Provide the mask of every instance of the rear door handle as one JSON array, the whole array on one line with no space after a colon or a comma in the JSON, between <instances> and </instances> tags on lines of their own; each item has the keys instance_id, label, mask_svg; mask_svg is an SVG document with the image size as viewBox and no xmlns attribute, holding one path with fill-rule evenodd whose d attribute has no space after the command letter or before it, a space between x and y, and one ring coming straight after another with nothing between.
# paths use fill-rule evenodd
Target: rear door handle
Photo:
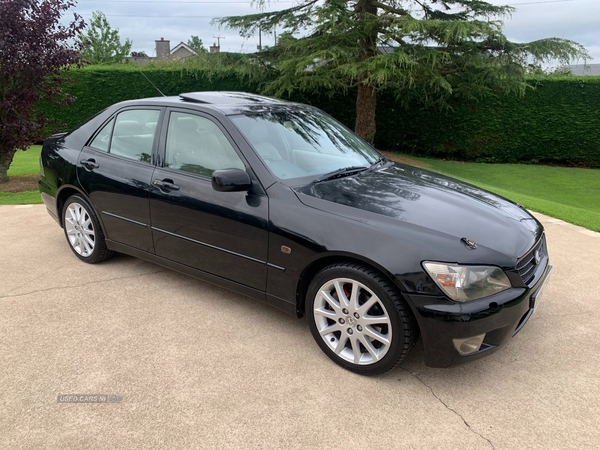
<instances>
[{"instance_id":1,"label":"rear door handle","mask_svg":"<svg viewBox=\"0 0 600 450\"><path fill-rule=\"evenodd\" d=\"M88 160L84 160L80 161L80 164L86 168L86 169L91 170L99 167L99 164L94 161L96 160L92 159L86 159Z\"/></svg>"},{"instance_id":2,"label":"rear door handle","mask_svg":"<svg viewBox=\"0 0 600 450\"><path fill-rule=\"evenodd\" d=\"M176 191L180 189L179 185L174 184L172 180L168 180L164 179L166 180L155 180L151 183L155 186L165 190L172 190Z\"/></svg>"}]
</instances>

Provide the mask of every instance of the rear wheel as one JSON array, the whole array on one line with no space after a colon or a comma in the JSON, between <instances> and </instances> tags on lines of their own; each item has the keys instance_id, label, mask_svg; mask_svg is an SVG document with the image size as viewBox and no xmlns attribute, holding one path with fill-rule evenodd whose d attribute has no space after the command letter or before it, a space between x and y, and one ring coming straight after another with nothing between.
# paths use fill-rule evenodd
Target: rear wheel
<instances>
[{"instance_id":1,"label":"rear wheel","mask_svg":"<svg viewBox=\"0 0 600 450\"><path fill-rule=\"evenodd\" d=\"M78 195L73 195L66 200L63 209L63 223L65 235L71 249L77 257L83 261L91 264L100 262L110 257L113 253L107 249L102 229L96 216L92 208L84 198Z\"/></svg>"},{"instance_id":2,"label":"rear wheel","mask_svg":"<svg viewBox=\"0 0 600 450\"><path fill-rule=\"evenodd\" d=\"M406 355L412 346L415 336L414 318L395 287L377 271L358 264L343 263L329 266L319 272L312 281L307 293L306 306L307 318L311 332L317 343L328 357L344 368L360 374L373 375L385 372L396 366Z\"/></svg>"}]
</instances>

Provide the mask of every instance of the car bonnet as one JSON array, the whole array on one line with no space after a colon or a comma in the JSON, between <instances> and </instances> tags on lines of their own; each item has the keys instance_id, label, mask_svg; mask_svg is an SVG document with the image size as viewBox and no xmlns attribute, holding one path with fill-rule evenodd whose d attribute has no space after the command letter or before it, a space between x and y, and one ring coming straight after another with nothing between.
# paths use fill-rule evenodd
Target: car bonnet
<instances>
[{"instance_id":1,"label":"car bonnet","mask_svg":"<svg viewBox=\"0 0 600 450\"><path fill-rule=\"evenodd\" d=\"M542 234L543 228L531 214L515 203L492 193L454 179L410 166L395 163L391 163L378 170L368 171L352 176L295 188L298 198L306 205L370 223L375 226L386 226L390 221L377 220L379 215L394 219L400 237L403 224L407 230L417 228L425 232L445 235L456 242L465 238L489 249L507 256L513 260L526 253Z\"/></svg>"}]
</instances>

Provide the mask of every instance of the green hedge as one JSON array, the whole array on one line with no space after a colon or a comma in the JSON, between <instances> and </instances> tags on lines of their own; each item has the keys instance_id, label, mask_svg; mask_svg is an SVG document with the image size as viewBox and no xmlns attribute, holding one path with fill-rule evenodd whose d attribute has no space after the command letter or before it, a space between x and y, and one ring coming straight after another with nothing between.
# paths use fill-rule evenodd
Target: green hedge
<instances>
[{"instance_id":1,"label":"green hedge","mask_svg":"<svg viewBox=\"0 0 600 450\"><path fill-rule=\"evenodd\" d=\"M383 96L379 99L377 141L380 147L417 155L468 161L513 163L518 162L600 167L600 77L569 77L555 78L549 77L528 80L532 86L523 98L502 96L487 98L479 102L460 103L453 106L453 111L447 113L413 108L407 111L396 108L391 96Z\"/></svg>"},{"instance_id":2,"label":"green hedge","mask_svg":"<svg viewBox=\"0 0 600 450\"><path fill-rule=\"evenodd\" d=\"M398 107L392 95L382 93L378 98L376 146L381 149L437 158L484 162L521 162L600 167L600 77L548 77L528 80L533 87L523 98L499 96L487 98L479 102L457 103L449 113L415 107L407 109ZM167 95L176 95L183 92L210 90L224 90L258 92L259 85L240 80L236 77L210 78L197 71L170 67L91 66L71 71L66 75L74 81L65 89L78 99L68 108L47 104L41 105L51 119L63 125L51 130L69 129L111 104L128 99L151 97L160 95L146 77ZM305 94L294 95L291 100L312 104L325 110L350 127L354 127L355 111L355 92L351 91L347 95Z\"/></svg>"},{"instance_id":3,"label":"green hedge","mask_svg":"<svg viewBox=\"0 0 600 450\"><path fill-rule=\"evenodd\" d=\"M64 90L76 98L75 102L69 107L45 103L39 106L53 123L51 132L68 130L107 107L115 103L126 100L161 96L152 83L167 96L188 92L210 90L256 91L257 86L252 84L240 82L238 78L234 76L216 79L209 79L186 69L171 67L139 67L131 65L125 66L88 66L82 69L76 69L66 72L65 77L69 80L64 86Z\"/></svg>"},{"instance_id":4,"label":"green hedge","mask_svg":"<svg viewBox=\"0 0 600 450\"><path fill-rule=\"evenodd\" d=\"M206 77L200 71L170 66L160 67L116 66L90 66L66 72L67 83L63 88L76 99L72 106L67 107L46 103L39 106L54 123L50 131L55 132L68 130L105 108L119 101L159 96L157 88L167 96L196 91L239 91L259 93L259 84L241 80L235 75L224 77ZM328 95L316 95L296 94L287 98L289 100L311 104L333 113L341 121L353 128L355 117L354 97L337 94L332 98Z\"/></svg>"}]
</instances>

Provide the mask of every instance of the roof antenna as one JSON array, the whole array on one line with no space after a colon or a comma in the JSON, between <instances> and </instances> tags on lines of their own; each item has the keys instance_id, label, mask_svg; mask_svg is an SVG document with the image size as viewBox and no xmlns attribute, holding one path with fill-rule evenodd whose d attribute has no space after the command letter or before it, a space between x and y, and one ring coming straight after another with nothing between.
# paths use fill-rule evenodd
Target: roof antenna
<instances>
[{"instance_id":1,"label":"roof antenna","mask_svg":"<svg viewBox=\"0 0 600 450\"><path fill-rule=\"evenodd\" d=\"M152 82L140 69L139 71L156 90L164 97L166 97L166 95L155 85Z\"/></svg>"}]
</instances>

